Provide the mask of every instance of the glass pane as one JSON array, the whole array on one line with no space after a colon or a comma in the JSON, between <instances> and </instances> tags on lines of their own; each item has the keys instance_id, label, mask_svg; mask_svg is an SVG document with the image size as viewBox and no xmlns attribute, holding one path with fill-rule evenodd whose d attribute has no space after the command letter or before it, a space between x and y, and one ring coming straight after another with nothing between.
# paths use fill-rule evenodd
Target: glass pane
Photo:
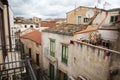
<instances>
[{"instance_id":1,"label":"glass pane","mask_svg":"<svg viewBox=\"0 0 120 80\"><path fill-rule=\"evenodd\" d=\"M115 21L119 20L118 19L118 16L115 16Z\"/></svg>"},{"instance_id":2,"label":"glass pane","mask_svg":"<svg viewBox=\"0 0 120 80\"><path fill-rule=\"evenodd\" d=\"M81 22L81 16L78 16L78 24L82 23Z\"/></svg>"},{"instance_id":3,"label":"glass pane","mask_svg":"<svg viewBox=\"0 0 120 80\"><path fill-rule=\"evenodd\" d=\"M113 22L114 20L114 16L111 16L110 22Z\"/></svg>"}]
</instances>

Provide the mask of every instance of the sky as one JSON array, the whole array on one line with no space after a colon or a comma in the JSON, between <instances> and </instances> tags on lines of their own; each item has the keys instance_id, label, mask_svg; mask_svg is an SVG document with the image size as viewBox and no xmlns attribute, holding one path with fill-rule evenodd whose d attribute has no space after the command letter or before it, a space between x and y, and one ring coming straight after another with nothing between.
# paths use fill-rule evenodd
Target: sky
<instances>
[{"instance_id":1,"label":"sky","mask_svg":"<svg viewBox=\"0 0 120 80\"><path fill-rule=\"evenodd\" d=\"M32 18L34 16L44 19L49 18L66 18L66 13L80 6L93 7L95 7L97 4L98 0L8 0L9 4L13 11L15 17L17 16L21 16L27 18ZM99 5L96 7L101 8L103 8L103 3L104 5L106 1L107 3L105 7L105 9L120 8L120 0L99 0Z\"/></svg>"}]
</instances>

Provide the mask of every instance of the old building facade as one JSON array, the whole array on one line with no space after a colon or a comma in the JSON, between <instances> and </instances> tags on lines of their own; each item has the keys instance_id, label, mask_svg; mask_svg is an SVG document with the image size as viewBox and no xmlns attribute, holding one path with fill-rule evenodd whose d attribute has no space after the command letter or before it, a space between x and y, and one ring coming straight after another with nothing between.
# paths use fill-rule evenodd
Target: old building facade
<instances>
[{"instance_id":1,"label":"old building facade","mask_svg":"<svg viewBox=\"0 0 120 80\"><path fill-rule=\"evenodd\" d=\"M120 77L119 71L120 73L119 62L120 52L119 52L101 47L102 46L96 46L85 42L79 41L74 40L73 35L73 33L69 32L68 34L67 31L74 29L73 32L77 29L77 26L75 30L75 25L72 25L71 28L69 23L69 28L65 26L64 25L57 27L44 30L43 30L42 34L43 54L43 67L47 74L49 75L50 79L51 80L69 80L67 79L74 80L80 79L85 80L108 80L113 79L111 80L116 80L120 79ZM79 24L78 28L82 27ZM115 58L116 54L118 56ZM118 72L116 73L114 75L114 72ZM60 27L64 26L63 28ZM81 30L80 28L79 30Z\"/></svg>"},{"instance_id":2,"label":"old building facade","mask_svg":"<svg viewBox=\"0 0 120 80\"><path fill-rule=\"evenodd\" d=\"M118 21L119 20L118 15L119 17L119 9L115 9L109 10L108 11L95 8L81 7L67 13L67 22L68 24L59 25L53 28L46 29L42 31L42 35L43 53L43 67L46 72L49 76L51 80L69 80L67 79L74 80L118 80L120 77L119 71L120 73L119 62L120 52L116 52L120 49L118 45L115 44L119 43L119 27L114 26L114 22ZM99 43L92 43L92 40L97 42L97 39ZM84 30L83 27L86 26ZM115 58L116 54L118 56ZM113 73L116 72L115 74Z\"/></svg>"},{"instance_id":3,"label":"old building facade","mask_svg":"<svg viewBox=\"0 0 120 80\"><path fill-rule=\"evenodd\" d=\"M24 49L24 53L32 59L33 63L35 63L37 66L42 67L42 48L41 44L42 46L41 41L41 32L38 31L38 30L34 30L25 34L21 35L21 41L23 44Z\"/></svg>"}]
</instances>

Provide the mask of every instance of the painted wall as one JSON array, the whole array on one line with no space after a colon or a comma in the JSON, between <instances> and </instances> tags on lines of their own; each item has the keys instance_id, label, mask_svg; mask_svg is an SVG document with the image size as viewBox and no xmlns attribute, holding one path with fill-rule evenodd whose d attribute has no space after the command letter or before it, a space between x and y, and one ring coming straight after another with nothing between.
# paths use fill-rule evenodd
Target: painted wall
<instances>
[{"instance_id":1,"label":"painted wall","mask_svg":"<svg viewBox=\"0 0 120 80\"><path fill-rule=\"evenodd\" d=\"M16 28L14 28L15 32L17 29L17 31L20 30L21 32L29 28L30 28L31 25L34 26L32 27L36 29L40 29L38 28L40 27L36 28L36 25L35 24L23 24L19 23L15 23L14 27ZM25 29L25 25L27 26Z\"/></svg>"},{"instance_id":2,"label":"painted wall","mask_svg":"<svg viewBox=\"0 0 120 80\"><path fill-rule=\"evenodd\" d=\"M86 15L87 11L91 11L90 10L94 12L95 15L95 9L87 8L77 8L77 9L67 13L67 23L76 24L78 24L77 20L78 22L78 16L81 16L81 24L86 24L84 22L84 18L86 18ZM108 15L104 22L103 22L101 26L111 25L112 23L110 21L111 16L114 16L119 14L119 11L114 11L112 12L108 12ZM104 11L97 10L99 11L99 13L95 19L94 18L93 24L98 24L103 20L106 15L106 12Z\"/></svg>"},{"instance_id":3,"label":"painted wall","mask_svg":"<svg viewBox=\"0 0 120 80\"><path fill-rule=\"evenodd\" d=\"M119 45L117 45L119 42L118 37L119 39L119 32L114 30L98 30L101 35L101 38L105 40L110 40L111 44L111 49L119 51L118 50Z\"/></svg>"},{"instance_id":4,"label":"painted wall","mask_svg":"<svg viewBox=\"0 0 120 80\"><path fill-rule=\"evenodd\" d=\"M63 64L61 60L62 52L62 47L61 43L64 43L69 44L69 43L72 38L72 36L68 36L64 35L55 34L44 32L42 32L42 42L43 48L42 46L43 52L43 65L44 69L48 75L49 73L49 63L53 64L55 68L55 76L56 74L56 69L58 69L67 74L69 70L69 68L68 68L70 64L68 62L67 66L64 62ZM52 57L50 54L50 39L55 39L55 57Z\"/></svg>"},{"instance_id":5,"label":"painted wall","mask_svg":"<svg viewBox=\"0 0 120 80\"><path fill-rule=\"evenodd\" d=\"M71 44L69 51L70 56L69 60L72 62L70 64L71 68L71 69L69 73L70 75L76 78L81 75L91 80L107 80L107 79L109 75L109 65L110 57L105 57L104 52L104 50L99 49L86 45L87 44L78 43L74 42L76 43L73 45Z\"/></svg>"},{"instance_id":6,"label":"painted wall","mask_svg":"<svg viewBox=\"0 0 120 80\"><path fill-rule=\"evenodd\" d=\"M120 52L111 51L107 49L99 47L89 44L81 42L76 42L75 40L74 44L70 44L70 40L72 40L72 36L61 35L52 33L43 32L42 35L42 42L43 48L42 46L43 52L43 67L47 74L49 74L49 63L53 64L55 68L55 74L54 74L56 77L56 69L58 69L65 73L69 76L71 76L75 78L76 79L80 76L84 76L84 77L89 79L92 80L109 80L111 75L113 75L110 73L110 69L115 66L118 69L120 69L118 66L119 66L119 60ZM67 65L61 62L62 50L61 43L65 43L68 44L68 61ZM55 39L55 57L52 57L50 54L50 39ZM113 80L118 80L120 75L118 74L113 77L115 79ZM105 53L106 51L110 52L110 55ZM119 56L115 58L115 55L113 54L118 54Z\"/></svg>"},{"instance_id":7,"label":"painted wall","mask_svg":"<svg viewBox=\"0 0 120 80\"><path fill-rule=\"evenodd\" d=\"M115 16L119 14L119 11L116 11L112 12L108 12L108 15L104 22L103 22L101 26L105 26L113 24L110 22L111 16ZM99 13L93 22L93 24L98 24L103 20L106 15L106 13L107 12L103 11Z\"/></svg>"},{"instance_id":8,"label":"painted wall","mask_svg":"<svg viewBox=\"0 0 120 80\"><path fill-rule=\"evenodd\" d=\"M87 11L91 11L89 10L93 11L94 15L96 10L94 9L88 8L84 8L80 7L82 8L77 8L77 9L67 13L67 23L76 24L78 24L78 16L81 16L81 23L83 24L87 24L85 23L84 22L84 18L86 18L86 15Z\"/></svg>"}]
</instances>

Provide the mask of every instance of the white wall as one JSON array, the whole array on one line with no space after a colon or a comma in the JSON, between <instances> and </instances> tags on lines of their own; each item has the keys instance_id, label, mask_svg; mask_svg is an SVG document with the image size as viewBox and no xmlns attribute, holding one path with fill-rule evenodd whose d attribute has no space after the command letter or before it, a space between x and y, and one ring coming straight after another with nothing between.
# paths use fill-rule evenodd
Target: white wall
<instances>
[{"instance_id":1,"label":"white wall","mask_svg":"<svg viewBox=\"0 0 120 80\"><path fill-rule=\"evenodd\" d=\"M68 68L70 64L69 65L69 61L68 60L68 65L65 64L61 62L62 51L61 53L62 49L62 47L61 43L64 43L69 44L71 39L72 39L72 36L69 36L56 34L44 32L42 32L42 38L43 52L43 66L46 71L47 69L47 74L49 71L48 72L49 68L49 61L51 63L57 68L65 73L67 73L69 70L69 68ZM54 63L49 60L46 56L46 54L49 54L50 56L50 38L55 39L55 56L56 62ZM69 46L68 47L69 49Z\"/></svg>"},{"instance_id":2,"label":"white wall","mask_svg":"<svg viewBox=\"0 0 120 80\"><path fill-rule=\"evenodd\" d=\"M70 56L68 57L70 57L68 61L72 62L70 64L71 68L69 72L70 75L75 77L76 78L81 75L91 80L107 80L109 73L109 63L110 57L108 56L109 57L105 56L104 58L104 50L103 50L89 46L88 45L77 42L76 43L75 41L73 46L71 43L69 53ZM100 50L100 53L98 53L98 50Z\"/></svg>"},{"instance_id":3,"label":"white wall","mask_svg":"<svg viewBox=\"0 0 120 80\"><path fill-rule=\"evenodd\" d=\"M104 22L103 21L102 26L111 25L113 23L110 23L110 20L111 16L118 15L119 13L119 11L116 11L112 12L108 12L108 15ZM102 12L98 14L98 15L93 22L93 24L99 24L104 18L106 14L106 12L102 11Z\"/></svg>"}]
</instances>

